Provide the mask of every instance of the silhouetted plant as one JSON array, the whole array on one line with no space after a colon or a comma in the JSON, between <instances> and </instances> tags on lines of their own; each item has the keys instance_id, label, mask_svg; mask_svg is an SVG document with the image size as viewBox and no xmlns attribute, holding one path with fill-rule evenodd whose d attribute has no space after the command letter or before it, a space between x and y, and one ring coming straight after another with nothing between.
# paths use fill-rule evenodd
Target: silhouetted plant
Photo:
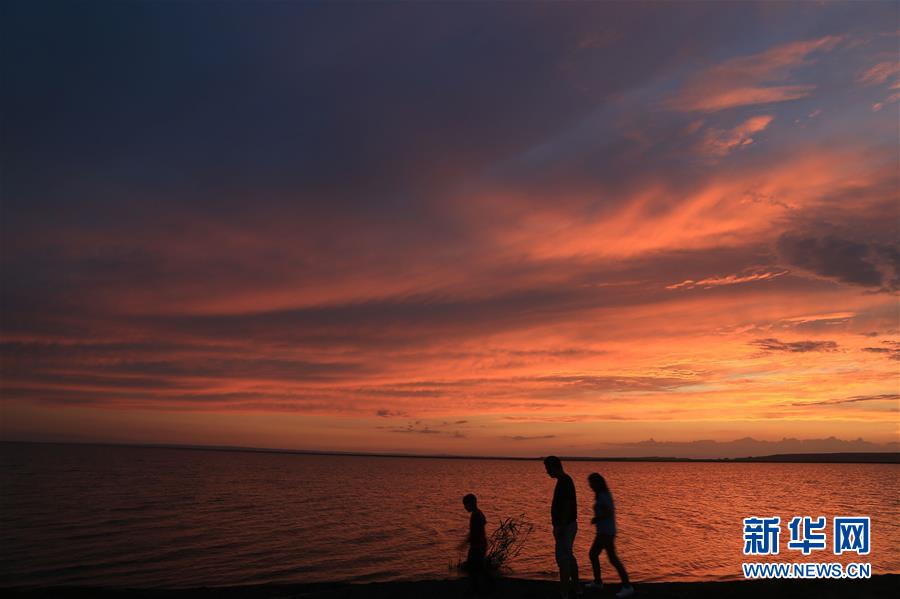
<instances>
[{"instance_id":1,"label":"silhouetted plant","mask_svg":"<svg viewBox=\"0 0 900 599\"><path fill-rule=\"evenodd\" d=\"M533 530L533 524L529 522L524 513L519 515L502 519L498 526L488 538L486 557L486 564L488 571L498 572L509 567L509 562L516 558L523 548L527 538ZM463 569L465 559L459 558L456 565L457 569Z\"/></svg>"},{"instance_id":2,"label":"silhouetted plant","mask_svg":"<svg viewBox=\"0 0 900 599\"><path fill-rule=\"evenodd\" d=\"M493 532L488 540L487 559L489 568L493 570L500 570L508 566L509 562L518 556L524 546L526 540L533 530L533 526L523 513L517 516L502 519L497 529Z\"/></svg>"}]
</instances>

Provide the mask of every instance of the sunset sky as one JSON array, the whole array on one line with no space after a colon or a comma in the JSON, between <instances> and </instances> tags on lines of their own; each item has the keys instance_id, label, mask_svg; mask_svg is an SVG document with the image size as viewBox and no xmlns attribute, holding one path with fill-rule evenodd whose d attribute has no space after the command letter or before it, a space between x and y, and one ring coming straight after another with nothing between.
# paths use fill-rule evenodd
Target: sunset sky
<instances>
[{"instance_id":1,"label":"sunset sky","mask_svg":"<svg viewBox=\"0 0 900 599\"><path fill-rule=\"evenodd\" d=\"M210 444L329 450L512 455L628 455L744 452L731 441L748 437L763 441L764 450L896 449L900 436L899 188L900 3L608 3L81 3L3 2L2 36L2 238L2 438L6 439Z\"/></svg>"}]
</instances>

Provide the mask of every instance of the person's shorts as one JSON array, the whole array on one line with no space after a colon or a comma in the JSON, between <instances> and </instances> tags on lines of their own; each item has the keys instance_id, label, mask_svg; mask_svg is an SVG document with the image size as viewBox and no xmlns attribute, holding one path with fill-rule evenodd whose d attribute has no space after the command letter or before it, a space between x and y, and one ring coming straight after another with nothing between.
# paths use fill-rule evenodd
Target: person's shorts
<instances>
[{"instance_id":1,"label":"person's shorts","mask_svg":"<svg viewBox=\"0 0 900 599\"><path fill-rule=\"evenodd\" d=\"M484 571L486 565L485 548L483 547L470 547L468 556L466 559L466 570L471 574Z\"/></svg>"},{"instance_id":2,"label":"person's shorts","mask_svg":"<svg viewBox=\"0 0 900 599\"><path fill-rule=\"evenodd\" d=\"M574 521L562 528L559 535L554 534L555 540L555 553L557 564L561 566L564 564L571 564L576 562L573 552L574 541L577 531L577 521Z\"/></svg>"}]
</instances>

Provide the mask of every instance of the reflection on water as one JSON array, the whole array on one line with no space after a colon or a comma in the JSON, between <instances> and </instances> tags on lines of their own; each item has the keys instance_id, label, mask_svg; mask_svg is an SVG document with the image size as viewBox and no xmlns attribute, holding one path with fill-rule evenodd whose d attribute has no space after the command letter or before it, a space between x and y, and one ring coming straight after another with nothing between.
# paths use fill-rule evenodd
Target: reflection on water
<instances>
[{"instance_id":1,"label":"reflection on water","mask_svg":"<svg viewBox=\"0 0 900 599\"><path fill-rule=\"evenodd\" d=\"M359 581L445 577L469 522L460 500L465 492L475 492L492 528L500 517L524 513L535 523L534 533L513 565L516 576L550 578L555 575L548 507L553 487L540 461L468 460L357 457L54 445L0 444L0 585L65 584L174 587L335 580ZM619 551L634 581L738 579L742 558L742 517L812 515L871 515L873 573L900 572L900 468L893 465L814 464L626 463L573 462L566 465L578 488L580 529L575 552L587 573L592 497L585 477L595 469L607 477L616 501ZM783 537L781 559L799 561L855 561L826 552L815 552L808 558L788 550ZM616 580L612 568L602 561L608 580Z\"/></svg>"}]
</instances>

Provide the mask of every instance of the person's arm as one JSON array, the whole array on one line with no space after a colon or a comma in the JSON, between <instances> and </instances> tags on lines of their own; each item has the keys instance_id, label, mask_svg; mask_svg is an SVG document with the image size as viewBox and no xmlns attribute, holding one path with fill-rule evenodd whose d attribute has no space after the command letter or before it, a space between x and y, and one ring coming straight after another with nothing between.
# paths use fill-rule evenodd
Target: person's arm
<instances>
[{"instance_id":1,"label":"person's arm","mask_svg":"<svg viewBox=\"0 0 900 599\"><path fill-rule=\"evenodd\" d=\"M573 481L570 486L565 491L566 495L562 503L561 517L561 521L567 523L573 521L576 517L576 500L574 484ZM553 533L557 534L561 533L563 526L556 526Z\"/></svg>"},{"instance_id":2,"label":"person's arm","mask_svg":"<svg viewBox=\"0 0 900 599\"><path fill-rule=\"evenodd\" d=\"M592 524L596 524L611 517L612 513L608 507L604 506L600 506L595 517L591 521Z\"/></svg>"},{"instance_id":3,"label":"person's arm","mask_svg":"<svg viewBox=\"0 0 900 599\"><path fill-rule=\"evenodd\" d=\"M598 511L597 520L604 520L612 516L612 511L608 505L602 502L599 507Z\"/></svg>"},{"instance_id":4,"label":"person's arm","mask_svg":"<svg viewBox=\"0 0 900 599\"><path fill-rule=\"evenodd\" d=\"M601 521L612 517L613 513L611 506L602 496L598 496L594 506L595 516L591 522L595 524Z\"/></svg>"},{"instance_id":5,"label":"person's arm","mask_svg":"<svg viewBox=\"0 0 900 599\"><path fill-rule=\"evenodd\" d=\"M556 521L560 521L563 514L557 514L556 509L552 513L552 517L554 521L552 528L554 538L558 538L561 533L561 526L555 523Z\"/></svg>"},{"instance_id":6,"label":"person's arm","mask_svg":"<svg viewBox=\"0 0 900 599\"><path fill-rule=\"evenodd\" d=\"M569 484L568 495L564 507L564 522L569 522L573 521L577 518L576 501L576 493L574 485L574 481L569 480Z\"/></svg>"},{"instance_id":7,"label":"person's arm","mask_svg":"<svg viewBox=\"0 0 900 599\"><path fill-rule=\"evenodd\" d=\"M465 537L459 545L458 548L459 550L463 550L471 544L471 529L470 531Z\"/></svg>"},{"instance_id":8,"label":"person's arm","mask_svg":"<svg viewBox=\"0 0 900 599\"><path fill-rule=\"evenodd\" d=\"M574 496L565 503L564 519L562 519L566 522L570 522L576 519L576 502Z\"/></svg>"},{"instance_id":9,"label":"person's arm","mask_svg":"<svg viewBox=\"0 0 900 599\"><path fill-rule=\"evenodd\" d=\"M465 548L470 545L472 537L472 523L470 517L469 531L463 541L459 544L458 549L461 550Z\"/></svg>"},{"instance_id":10,"label":"person's arm","mask_svg":"<svg viewBox=\"0 0 900 599\"><path fill-rule=\"evenodd\" d=\"M470 540L474 541L476 539L479 546L487 546L487 538L486 525L487 519L482 513L481 516L478 520L478 527L473 536Z\"/></svg>"}]
</instances>

